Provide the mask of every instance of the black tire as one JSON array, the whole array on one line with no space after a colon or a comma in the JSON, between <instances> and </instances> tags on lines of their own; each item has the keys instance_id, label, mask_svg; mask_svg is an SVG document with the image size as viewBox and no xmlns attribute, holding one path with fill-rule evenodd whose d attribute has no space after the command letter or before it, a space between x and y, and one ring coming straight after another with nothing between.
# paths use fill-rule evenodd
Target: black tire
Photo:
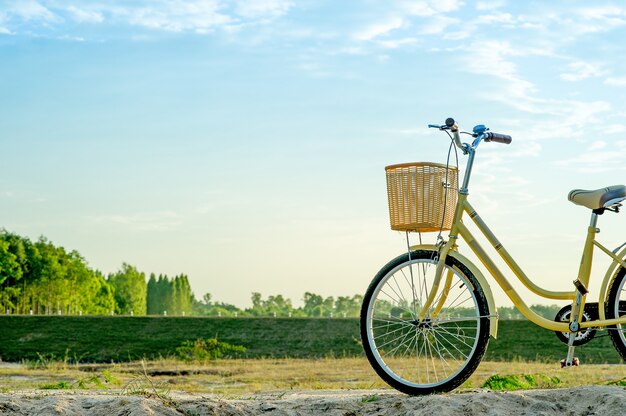
<instances>
[{"instance_id":1,"label":"black tire","mask_svg":"<svg viewBox=\"0 0 626 416\"><path fill-rule=\"evenodd\" d=\"M368 360L379 376L393 388L410 395L420 395L451 391L462 384L476 369L488 346L490 323L488 305L484 293L477 280L467 267L448 255L438 295L440 300L448 270L452 272L451 284L443 308L435 317L432 313L437 302L430 309L425 322L418 322L415 318L427 296L437 262L437 251L418 250L399 256L391 261L378 272L366 292L361 309L360 322L361 339Z\"/></svg>"},{"instance_id":2,"label":"black tire","mask_svg":"<svg viewBox=\"0 0 626 416\"><path fill-rule=\"evenodd\" d=\"M622 267L618 272L610 285L608 301L606 307L606 315L607 319L613 319L626 316L626 269ZM626 361L626 323L621 325L609 326L609 334L616 349L624 361Z\"/></svg>"}]
</instances>

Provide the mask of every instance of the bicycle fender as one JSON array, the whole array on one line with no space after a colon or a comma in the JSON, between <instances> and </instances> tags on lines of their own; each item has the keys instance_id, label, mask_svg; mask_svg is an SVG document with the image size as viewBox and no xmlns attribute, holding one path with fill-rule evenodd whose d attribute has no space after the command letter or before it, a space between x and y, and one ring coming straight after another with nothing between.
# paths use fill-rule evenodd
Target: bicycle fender
<instances>
[{"instance_id":1,"label":"bicycle fender","mask_svg":"<svg viewBox=\"0 0 626 416\"><path fill-rule=\"evenodd\" d=\"M496 339L498 330L498 316L494 298L490 287L484 275L477 266L466 257L457 251L450 250L447 255L453 257L469 269L471 273L475 276L482 288L485 296L487 300L490 317L490 336ZM412 250L432 250L437 251L438 249L437 245L425 244L412 246L409 248Z\"/></svg>"},{"instance_id":2,"label":"bicycle fender","mask_svg":"<svg viewBox=\"0 0 626 416\"><path fill-rule=\"evenodd\" d=\"M604 278L600 289L598 305L599 319L604 320L606 319L605 312L606 303L608 295L609 285L619 270L619 267L623 267L620 263L615 260L613 261L608 268ZM626 246L617 254L617 257L623 260L626 260Z\"/></svg>"}]
</instances>

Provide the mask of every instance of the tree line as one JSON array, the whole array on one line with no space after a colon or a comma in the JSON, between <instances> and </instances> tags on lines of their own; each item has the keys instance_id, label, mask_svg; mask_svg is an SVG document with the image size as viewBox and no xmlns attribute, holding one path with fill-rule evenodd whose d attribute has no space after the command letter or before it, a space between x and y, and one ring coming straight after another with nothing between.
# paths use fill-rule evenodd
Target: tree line
<instances>
[{"instance_id":1,"label":"tree line","mask_svg":"<svg viewBox=\"0 0 626 416\"><path fill-rule=\"evenodd\" d=\"M146 274L130 264L123 263L119 271L105 276L102 272L92 269L78 251L56 246L45 237L41 237L36 241L0 229L0 313L22 314L105 315L115 314L120 315L229 316L322 317L349 318L358 317L363 299L362 295L327 297L305 291L302 307L294 307L292 301L282 295L271 295L266 298L256 291L251 294L251 307L242 309L234 305L213 300L212 295L207 292L199 301L194 295L187 276L182 274L170 278L166 275L152 273L146 280ZM556 305L532 305L532 309L548 319L553 319L559 309ZM502 307L497 309L502 319L525 319L514 307ZM389 304L389 314L395 314L393 307Z\"/></svg>"},{"instance_id":2,"label":"tree line","mask_svg":"<svg viewBox=\"0 0 626 416\"><path fill-rule=\"evenodd\" d=\"M124 263L119 271L105 276L102 272L90 268L86 260L75 250L69 251L62 247L56 246L44 236L33 242L29 239L2 229L0 233L0 311L4 313L27 314L73 314L107 315L114 314L145 315L149 313L171 313L177 315L192 312L192 306L195 301L187 276L182 274L171 278L165 275L156 276L152 274L147 282L145 274L132 265Z\"/></svg>"},{"instance_id":3,"label":"tree line","mask_svg":"<svg viewBox=\"0 0 626 416\"><path fill-rule=\"evenodd\" d=\"M147 276L133 265L123 263L119 271L106 275L89 267L87 262L77 250L68 251L64 247L56 246L44 236L34 241L3 229L0 232L0 313L49 315L53 314L74 315L82 314L97 315L183 315L232 316L357 317L362 299L361 295L332 297L324 297L308 292L304 294L304 306L295 308L291 300L279 295L272 295L264 299L260 293L251 293L252 307L243 309L230 304L214 301L210 293L205 294L200 301L196 299L186 275L182 274L170 278L163 274Z\"/></svg>"},{"instance_id":4,"label":"tree line","mask_svg":"<svg viewBox=\"0 0 626 416\"><path fill-rule=\"evenodd\" d=\"M306 291L303 298L303 305L299 307L294 307L291 300L281 295L271 295L264 299L260 293L252 292L251 297L252 307L243 309L234 305L221 302L214 302L210 293L204 294L202 301L195 304L194 314L198 315L232 317L258 317L262 316L279 317L355 318L359 316L361 304L363 299L361 295L330 297L326 297Z\"/></svg>"}]
</instances>

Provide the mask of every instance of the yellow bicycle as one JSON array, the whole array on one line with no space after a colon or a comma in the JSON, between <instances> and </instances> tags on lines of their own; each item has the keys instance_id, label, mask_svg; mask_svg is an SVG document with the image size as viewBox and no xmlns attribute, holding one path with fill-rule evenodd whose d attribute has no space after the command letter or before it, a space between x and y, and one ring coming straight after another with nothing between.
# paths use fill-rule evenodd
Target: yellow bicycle
<instances>
[{"instance_id":1,"label":"yellow bicycle","mask_svg":"<svg viewBox=\"0 0 626 416\"><path fill-rule=\"evenodd\" d=\"M591 218L577 278L571 291L550 291L537 286L525 274L468 201L468 188L478 146L483 142L511 143L512 137L491 132L483 125L476 126L471 133L461 132L454 119L448 118L444 125L429 125L449 134L452 146L458 147L468 158L462 184L458 187L458 169L447 164L416 163L388 166L386 170L391 224L392 229L402 231L409 232L440 231L437 244L409 245L407 252L392 260L378 272L365 294L360 317L361 338L367 358L380 377L391 386L405 393L415 395L450 391L462 384L474 371L485 353L490 336L497 336L498 317L491 289L481 270L457 250L460 236L524 316L539 326L556 332L568 346L566 358L561 362L562 366L578 365L578 359L574 357L574 348L591 340L597 330L608 330L617 351L626 361L626 244L611 251L596 240L598 216L606 212L617 213L626 197L626 186L617 185L595 190L572 190L568 200L591 210ZM519 280L531 291L547 299L571 300L571 304L561 310L553 322L530 309L465 225L465 217L469 217ZM595 247L612 259L601 286L598 303L586 302ZM460 133L469 134L473 139L471 143L462 143ZM441 237L442 230L450 230L447 241Z\"/></svg>"}]
</instances>

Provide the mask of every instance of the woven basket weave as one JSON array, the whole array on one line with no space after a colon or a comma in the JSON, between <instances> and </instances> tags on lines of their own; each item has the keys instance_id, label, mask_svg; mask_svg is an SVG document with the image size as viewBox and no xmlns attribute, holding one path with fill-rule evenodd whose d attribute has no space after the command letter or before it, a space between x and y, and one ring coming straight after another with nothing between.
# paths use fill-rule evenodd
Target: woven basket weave
<instances>
[{"instance_id":1,"label":"woven basket weave","mask_svg":"<svg viewBox=\"0 0 626 416\"><path fill-rule=\"evenodd\" d=\"M385 168L386 175L391 229L399 231L431 232L443 229L448 231L451 227L457 200L458 180L458 169L454 167L448 167L446 176L446 165L426 162L391 165Z\"/></svg>"}]
</instances>

